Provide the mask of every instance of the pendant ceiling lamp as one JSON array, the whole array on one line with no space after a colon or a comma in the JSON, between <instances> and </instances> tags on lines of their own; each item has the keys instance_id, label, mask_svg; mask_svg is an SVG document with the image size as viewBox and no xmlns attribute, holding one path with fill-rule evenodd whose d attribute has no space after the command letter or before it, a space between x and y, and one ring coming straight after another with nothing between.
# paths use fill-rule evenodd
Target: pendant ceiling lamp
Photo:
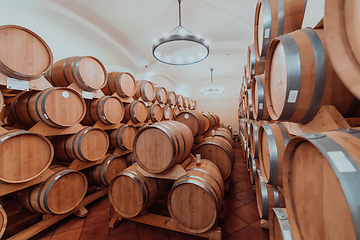
<instances>
[{"instance_id":1,"label":"pendant ceiling lamp","mask_svg":"<svg viewBox=\"0 0 360 240\"><path fill-rule=\"evenodd\" d=\"M210 69L211 73L211 81L207 88L205 90L201 91L201 94L206 95L212 95L223 94L224 92L224 90L218 88L218 86L214 83L213 78L213 68Z\"/></svg>"},{"instance_id":2,"label":"pendant ceiling lamp","mask_svg":"<svg viewBox=\"0 0 360 240\"><path fill-rule=\"evenodd\" d=\"M174 30L170 32L169 37L164 37L158 40L158 42L153 45L152 50L153 56L159 61L166 64L175 65L188 65L192 64L197 63L205 59L209 54L209 47L205 40L199 37L194 36L189 30L182 26L181 17L181 0L178 0L179 6L179 24Z\"/></svg>"}]
</instances>

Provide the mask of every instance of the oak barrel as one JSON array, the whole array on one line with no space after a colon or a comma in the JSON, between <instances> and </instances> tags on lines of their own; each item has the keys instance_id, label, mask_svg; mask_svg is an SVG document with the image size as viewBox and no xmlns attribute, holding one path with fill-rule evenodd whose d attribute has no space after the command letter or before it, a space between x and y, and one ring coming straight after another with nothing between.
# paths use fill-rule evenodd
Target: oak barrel
<instances>
[{"instance_id":1,"label":"oak barrel","mask_svg":"<svg viewBox=\"0 0 360 240\"><path fill-rule=\"evenodd\" d=\"M254 76L259 75L264 73L265 69L265 60L260 59L259 61L256 57L255 51L255 47L254 44L250 44L248 47L247 58L248 73L250 81L252 80Z\"/></svg>"},{"instance_id":2,"label":"oak barrel","mask_svg":"<svg viewBox=\"0 0 360 240\"><path fill-rule=\"evenodd\" d=\"M147 117L147 108L144 103L145 102L138 100L134 100L136 101L133 101L129 104L125 104L125 117L126 121L130 121L130 120L135 123L140 123L145 121Z\"/></svg>"},{"instance_id":3,"label":"oak barrel","mask_svg":"<svg viewBox=\"0 0 360 240\"><path fill-rule=\"evenodd\" d=\"M324 29L315 29L306 28L275 38L271 43L268 54L265 73L265 95L267 107L272 120L306 123L312 120L322 105L334 105L345 118L360 116L360 101L351 94L338 77L328 57L328 51L332 51L325 45Z\"/></svg>"},{"instance_id":4,"label":"oak barrel","mask_svg":"<svg viewBox=\"0 0 360 240\"><path fill-rule=\"evenodd\" d=\"M118 97L112 96L103 96L99 98L91 100L86 100L86 108L87 110L84 118L82 122L83 124L88 126L92 125L98 121L106 125L110 125L115 124L121 122L124 117L125 112L123 103Z\"/></svg>"},{"instance_id":5,"label":"oak barrel","mask_svg":"<svg viewBox=\"0 0 360 240\"><path fill-rule=\"evenodd\" d=\"M138 215L143 211L147 209L150 205L154 203L157 198L162 194L168 184L168 180L161 179L157 178L152 178L146 177L137 169L141 168L136 164L133 164L127 168L113 179L109 187L109 199L111 204L116 212L120 214L121 217L130 218L134 217Z\"/></svg>"},{"instance_id":6,"label":"oak barrel","mask_svg":"<svg viewBox=\"0 0 360 240\"><path fill-rule=\"evenodd\" d=\"M142 129L147 127L151 125L152 124L146 123L142 123L140 127L137 127L137 131L143 130Z\"/></svg>"},{"instance_id":7,"label":"oak barrel","mask_svg":"<svg viewBox=\"0 0 360 240\"><path fill-rule=\"evenodd\" d=\"M162 120L164 116L163 111L163 110L160 105L161 104L155 103L151 103L148 107L148 111L147 120L151 120L153 122L158 122Z\"/></svg>"},{"instance_id":8,"label":"oak barrel","mask_svg":"<svg viewBox=\"0 0 360 240\"><path fill-rule=\"evenodd\" d=\"M153 102L157 101L160 104L166 104L167 102L167 94L168 96L166 89L163 87L155 87L155 99L154 97Z\"/></svg>"},{"instance_id":9,"label":"oak barrel","mask_svg":"<svg viewBox=\"0 0 360 240\"><path fill-rule=\"evenodd\" d=\"M195 163L191 163L185 168L186 174L178 179L174 184L168 198L168 207L171 217L178 226L187 232L196 233L202 233L211 229L217 221L224 194L224 183L219 169L210 161L202 159L199 164Z\"/></svg>"},{"instance_id":10,"label":"oak barrel","mask_svg":"<svg viewBox=\"0 0 360 240\"><path fill-rule=\"evenodd\" d=\"M353 0L327 0L325 3L325 14L324 21L326 38L326 42L330 50L329 55L333 66L338 75L347 88L351 91L353 95L360 99L360 42L358 30L360 19L359 1Z\"/></svg>"},{"instance_id":11,"label":"oak barrel","mask_svg":"<svg viewBox=\"0 0 360 240\"><path fill-rule=\"evenodd\" d=\"M6 213L3 207L0 204L0 238L2 237L6 229L8 221L8 218Z\"/></svg>"},{"instance_id":12,"label":"oak barrel","mask_svg":"<svg viewBox=\"0 0 360 240\"><path fill-rule=\"evenodd\" d=\"M111 72L106 75L106 84L102 89L103 93L107 95L112 95L110 94L116 93L121 97L125 98L134 96L136 91L136 84L135 79L132 74L131 74L127 72Z\"/></svg>"},{"instance_id":13,"label":"oak barrel","mask_svg":"<svg viewBox=\"0 0 360 240\"><path fill-rule=\"evenodd\" d=\"M54 149L50 141L46 138L38 134L22 130L12 130L0 135L0 164L1 162L0 180L7 183L21 183L29 181L37 177L47 169L53 160L54 153Z\"/></svg>"},{"instance_id":14,"label":"oak barrel","mask_svg":"<svg viewBox=\"0 0 360 240\"><path fill-rule=\"evenodd\" d=\"M96 161L100 159L107 152L109 145L109 140L108 136L105 131L99 128L91 127L85 127L79 131L75 134L67 135L61 135L56 137L53 141L55 152L56 157L63 161L70 162L75 159L86 162L89 161Z\"/></svg>"},{"instance_id":15,"label":"oak barrel","mask_svg":"<svg viewBox=\"0 0 360 240\"><path fill-rule=\"evenodd\" d=\"M357 129L341 129L336 131L320 133L308 134L296 137L290 141L286 148L283 166L284 191L286 204L286 208L293 235L295 240L302 239L327 239L331 240L344 239L359 239L360 235L360 224L359 220L360 212L360 198L359 194L360 190L360 159L359 155L360 151L360 131Z\"/></svg>"},{"instance_id":16,"label":"oak barrel","mask_svg":"<svg viewBox=\"0 0 360 240\"><path fill-rule=\"evenodd\" d=\"M127 167L127 164L124 158L116 155L111 154L107 154L105 155L104 155L102 163L93 167L84 170L84 173L88 180L89 184L89 185L104 186L109 186L111 181Z\"/></svg>"},{"instance_id":17,"label":"oak barrel","mask_svg":"<svg viewBox=\"0 0 360 240\"><path fill-rule=\"evenodd\" d=\"M304 16L305 12L306 4L307 0L259 0L256 5L254 27L254 41L256 58L264 60L266 59L268 50L271 42L275 37L292 32L296 30L301 29Z\"/></svg>"},{"instance_id":18,"label":"oak barrel","mask_svg":"<svg viewBox=\"0 0 360 240\"><path fill-rule=\"evenodd\" d=\"M47 79L53 86L60 87L66 87L73 83L74 83L83 90L91 92L100 89L105 85L106 81L106 70L104 66L97 58L90 56L82 56L80 57L76 56L62 59L54 63L54 64L46 74Z\"/></svg>"},{"instance_id":19,"label":"oak barrel","mask_svg":"<svg viewBox=\"0 0 360 240\"><path fill-rule=\"evenodd\" d=\"M188 107L192 110L196 110L197 106L197 102L196 101L191 99L190 102L190 107Z\"/></svg>"},{"instance_id":20,"label":"oak barrel","mask_svg":"<svg viewBox=\"0 0 360 240\"><path fill-rule=\"evenodd\" d=\"M257 203L258 211L260 218L267 220L269 219L269 214L272 208L286 207L285 206L285 201L284 197L277 187L269 184L266 184L264 180L263 179L262 174L260 170L257 170L256 175L255 185L256 193L256 199Z\"/></svg>"},{"instance_id":21,"label":"oak barrel","mask_svg":"<svg viewBox=\"0 0 360 240\"><path fill-rule=\"evenodd\" d=\"M254 76L251 84L252 99L253 115L254 119L259 120L269 120L270 118L267 108L265 97L264 84L265 79L265 75L264 74L260 75Z\"/></svg>"},{"instance_id":22,"label":"oak barrel","mask_svg":"<svg viewBox=\"0 0 360 240\"><path fill-rule=\"evenodd\" d=\"M187 157L191 150L194 139L190 129L184 124L174 121L163 121L151 125L139 131L135 138L133 149L133 151L136 155L137 161L140 167L149 172L154 173L160 173L183 161Z\"/></svg>"},{"instance_id":23,"label":"oak barrel","mask_svg":"<svg viewBox=\"0 0 360 240\"><path fill-rule=\"evenodd\" d=\"M113 149L119 148L122 150L131 150L133 147L134 140L137 133L137 131L135 127L131 125L122 124L119 128L118 128L110 132L110 143Z\"/></svg>"},{"instance_id":24,"label":"oak barrel","mask_svg":"<svg viewBox=\"0 0 360 240\"><path fill-rule=\"evenodd\" d=\"M42 122L50 127L59 128L63 128L75 125L77 123L81 122L85 115L86 109L86 105L81 95L72 89L63 87L55 87L46 89L40 92L34 91L27 92L19 96L16 100L11 103L9 110L9 117L16 122L20 123L29 128L38 122Z\"/></svg>"},{"instance_id":25,"label":"oak barrel","mask_svg":"<svg viewBox=\"0 0 360 240\"><path fill-rule=\"evenodd\" d=\"M184 100L182 95L178 95L177 93L176 98L176 104L180 109L180 107L184 107Z\"/></svg>"},{"instance_id":26,"label":"oak barrel","mask_svg":"<svg viewBox=\"0 0 360 240\"><path fill-rule=\"evenodd\" d=\"M0 72L9 77L22 80L31 80L40 78L53 64L53 56L51 50L44 40L39 36L37 34L26 28L14 25L4 25L0 27Z\"/></svg>"},{"instance_id":27,"label":"oak barrel","mask_svg":"<svg viewBox=\"0 0 360 240\"><path fill-rule=\"evenodd\" d=\"M136 81L136 89L135 98L137 99L141 98L142 100L146 102L151 101L155 98L155 90L153 85L150 81L144 80L139 80L141 81Z\"/></svg>"},{"instance_id":28,"label":"oak barrel","mask_svg":"<svg viewBox=\"0 0 360 240\"><path fill-rule=\"evenodd\" d=\"M163 110L164 120L172 120L174 119L174 115L173 110L170 105L166 105L162 108Z\"/></svg>"},{"instance_id":29,"label":"oak barrel","mask_svg":"<svg viewBox=\"0 0 360 240\"><path fill-rule=\"evenodd\" d=\"M136 157L135 159L136 155L133 153L135 152L130 152L132 153L127 154L125 158L126 160L127 166L129 166L137 162Z\"/></svg>"},{"instance_id":30,"label":"oak barrel","mask_svg":"<svg viewBox=\"0 0 360 240\"><path fill-rule=\"evenodd\" d=\"M204 131L207 131L213 129L215 125L216 121L215 117L212 115L208 113L202 113L202 114L206 119L207 117L207 119L209 123L209 127Z\"/></svg>"},{"instance_id":31,"label":"oak barrel","mask_svg":"<svg viewBox=\"0 0 360 240\"><path fill-rule=\"evenodd\" d=\"M185 97L183 98L184 102L184 107L185 109L189 109L190 106L189 99L188 97Z\"/></svg>"},{"instance_id":32,"label":"oak barrel","mask_svg":"<svg viewBox=\"0 0 360 240\"><path fill-rule=\"evenodd\" d=\"M259 140L258 142L259 136L259 131L261 126L265 124L267 124L267 122L261 121L252 121L250 124L250 142L251 142L250 146L250 150L254 158L259 159Z\"/></svg>"},{"instance_id":33,"label":"oak barrel","mask_svg":"<svg viewBox=\"0 0 360 240\"><path fill-rule=\"evenodd\" d=\"M246 111L247 111L246 115L248 119L254 119L253 111L252 94L251 89L248 89L245 93L245 100L246 98L245 102L247 106L246 107Z\"/></svg>"},{"instance_id":34,"label":"oak barrel","mask_svg":"<svg viewBox=\"0 0 360 240\"><path fill-rule=\"evenodd\" d=\"M259 127L258 143L259 147L259 159L261 168L264 181L269 184L283 187L283 179L282 172L283 165L285 148L292 137L288 132L287 128L281 123L277 122L272 124L265 124Z\"/></svg>"},{"instance_id":35,"label":"oak barrel","mask_svg":"<svg viewBox=\"0 0 360 240\"><path fill-rule=\"evenodd\" d=\"M167 103L171 106L177 105L176 104L176 98L177 100L175 92L171 91L167 91Z\"/></svg>"},{"instance_id":36,"label":"oak barrel","mask_svg":"<svg viewBox=\"0 0 360 240\"><path fill-rule=\"evenodd\" d=\"M194 154L201 154L202 159L207 159L215 163L215 164L219 169L221 173L224 180L225 180L229 177L233 167L235 159L234 151L231 145L228 141L221 137L216 136L214 137L207 137L200 143L195 147Z\"/></svg>"},{"instance_id":37,"label":"oak barrel","mask_svg":"<svg viewBox=\"0 0 360 240\"><path fill-rule=\"evenodd\" d=\"M259 160L255 158L252 155L251 158L249 160L249 171L250 181L252 185L255 185L256 174L257 170L260 170L260 165Z\"/></svg>"},{"instance_id":38,"label":"oak barrel","mask_svg":"<svg viewBox=\"0 0 360 240\"><path fill-rule=\"evenodd\" d=\"M219 128L215 131L214 136L216 136L221 137L228 141L232 147L234 141L233 140L232 135L233 134L228 131L224 130L224 128Z\"/></svg>"},{"instance_id":39,"label":"oak barrel","mask_svg":"<svg viewBox=\"0 0 360 240\"><path fill-rule=\"evenodd\" d=\"M288 220L287 213L285 208L274 208L270 210L269 223L269 234L270 240L294 240L293 236L292 235L291 228Z\"/></svg>"},{"instance_id":40,"label":"oak barrel","mask_svg":"<svg viewBox=\"0 0 360 240\"><path fill-rule=\"evenodd\" d=\"M175 120L184 124L188 126L192 132L194 136L202 135L205 131L205 123L204 118L202 114L195 110L191 110L187 111L184 111L177 114Z\"/></svg>"},{"instance_id":41,"label":"oak barrel","mask_svg":"<svg viewBox=\"0 0 360 240\"><path fill-rule=\"evenodd\" d=\"M19 191L15 193L16 198L19 203L28 210L42 213L55 214L64 214L70 212L77 206L78 206L83 199L86 193L88 184L87 180L84 174L76 170L65 167L63 166L55 165L50 167L50 168L54 173L42 183Z\"/></svg>"}]
</instances>

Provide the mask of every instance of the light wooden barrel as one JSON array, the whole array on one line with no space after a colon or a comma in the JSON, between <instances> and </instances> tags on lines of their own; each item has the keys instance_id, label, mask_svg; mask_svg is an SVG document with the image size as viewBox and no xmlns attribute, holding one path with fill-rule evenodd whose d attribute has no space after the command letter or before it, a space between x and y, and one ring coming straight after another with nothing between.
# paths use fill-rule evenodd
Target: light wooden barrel
<instances>
[{"instance_id":1,"label":"light wooden barrel","mask_svg":"<svg viewBox=\"0 0 360 240\"><path fill-rule=\"evenodd\" d=\"M137 162L136 157L135 159L136 155L132 152L128 154L127 154L125 159L126 159L127 166L129 166Z\"/></svg>"},{"instance_id":2,"label":"light wooden barrel","mask_svg":"<svg viewBox=\"0 0 360 240\"><path fill-rule=\"evenodd\" d=\"M189 100L189 98L187 97L182 98L184 99L184 107L185 109L189 109L190 105Z\"/></svg>"},{"instance_id":3,"label":"light wooden barrel","mask_svg":"<svg viewBox=\"0 0 360 240\"><path fill-rule=\"evenodd\" d=\"M275 37L292 32L296 30L301 29L302 23L304 17L306 5L307 0L300 0L296 1L292 0L259 0L257 3L255 12L254 33L254 41L256 58L259 59L265 60L267 56L267 52L269 48L271 42Z\"/></svg>"},{"instance_id":4,"label":"light wooden barrel","mask_svg":"<svg viewBox=\"0 0 360 240\"><path fill-rule=\"evenodd\" d=\"M204 131L203 135L206 135L206 131L209 130L210 125L210 121L202 112L203 122L204 127Z\"/></svg>"},{"instance_id":5,"label":"light wooden barrel","mask_svg":"<svg viewBox=\"0 0 360 240\"><path fill-rule=\"evenodd\" d=\"M146 123L142 123L140 127L137 127L137 130L138 132L144 128L145 128L151 125L152 124Z\"/></svg>"},{"instance_id":6,"label":"light wooden barrel","mask_svg":"<svg viewBox=\"0 0 360 240\"><path fill-rule=\"evenodd\" d=\"M176 117L180 112L180 110L178 106L176 105L174 105L172 109L173 109L173 119L176 119Z\"/></svg>"},{"instance_id":7,"label":"light wooden barrel","mask_svg":"<svg viewBox=\"0 0 360 240\"><path fill-rule=\"evenodd\" d=\"M250 151L251 143L251 133L250 131L252 120L245 119L245 125L244 132L245 130L244 136L245 134L245 139L246 143L249 148L249 152Z\"/></svg>"},{"instance_id":8,"label":"light wooden barrel","mask_svg":"<svg viewBox=\"0 0 360 240\"><path fill-rule=\"evenodd\" d=\"M189 111L184 111L177 114L175 120L184 124L188 126L193 134L195 137L204 133L206 129L205 128L204 118L203 118L202 114L195 110L191 110Z\"/></svg>"},{"instance_id":9,"label":"light wooden barrel","mask_svg":"<svg viewBox=\"0 0 360 240\"><path fill-rule=\"evenodd\" d=\"M273 124L265 124L259 127L259 136L258 140L259 148L259 159L264 181L269 184L279 186L283 186L283 179L282 172L283 165L285 148L292 137L288 132L285 126L282 123L278 122Z\"/></svg>"},{"instance_id":10,"label":"light wooden barrel","mask_svg":"<svg viewBox=\"0 0 360 240\"><path fill-rule=\"evenodd\" d=\"M129 150L133 148L133 145L135 137L137 133L137 131L135 127L131 125L122 124L119 128L112 131L111 130L110 137L110 143L113 149L118 148L122 150Z\"/></svg>"},{"instance_id":11,"label":"light wooden barrel","mask_svg":"<svg viewBox=\"0 0 360 240\"><path fill-rule=\"evenodd\" d=\"M176 105L179 107L184 107L184 100L182 95L176 95Z\"/></svg>"},{"instance_id":12,"label":"light wooden barrel","mask_svg":"<svg viewBox=\"0 0 360 240\"><path fill-rule=\"evenodd\" d=\"M77 206L78 206L83 199L86 193L88 184L87 180L84 174L76 170L67 168L63 166L54 165L49 168L55 172L42 183L16 192L16 198L19 203L28 210L42 213L55 214L64 214L70 212Z\"/></svg>"},{"instance_id":13,"label":"light wooden barrel","mask_svg":"<svg viewBox=\"0 0 360 240\"><path fill-rule=\"evenodd\" d=\"M1 91L0 92L0 111L1 113L4 107L4 97Z\"/></svg>"},{"instance_id":14,"label":"light wooden barrel","mask_svg":"<svg viewBox=\"0 0 360 240\"><path fill-rule=\"evenodd\" d=\"M136 216L140 214L143 210L147 209L163 192L168 184L168 180L161 179L157 178L153 178L145 177L139 170L140 167L135 163L127 168L113 179L109 187L109 199L111 204L116 212L120 214L120 216L127 218L131 218Z\"/></svg>"},{"instance_id":15,"label":"light wooden barrel","mask_svg":"<svg viewBox=\"0 0 360 240\"><path fill-rule=\"evenodd\" d=\"M250 80L248 71L248 67L246 64L244 67L244 83L246 87L245 86L245 90L248 89L250 89Z\"/></svg>"},{"instance_id":16,"label":"light wooden barrel","mask_svg":"<svg viewBox=\"0 0 360 240\"><path fill-rule=\"evenodd\" d=\"M250 142L251 142L250 146L250 150L255 159L259 159L259 140L258 142L259 136L259 131L261 126L268 123L269 122L259 121L252 121L250 124Z\"/></svg>"},{"instance_id":17,"label":"light wooden barrel","mask_svg":"<svg viewBox=\"0 0 360 240\"><path fill-rule=\"evenodd\" d=\"M166 105L162 108L163 110L164 121L165 120L172 120L174 119L174 115L173 110L170 105Z\"/></svg>"},{"instance_id":18,"label":"light wooden barrel","mask_svg":"<svg viewBox=\"0 0 360 240\"><path fill-rule=\"evenodd\" d=\"M168 96L166 89L163 87L155 87L155 99L154 97L153 102L157 101L160 104L166 104L167 102L167 94Z\"/></svg>"},{"instance_id":19,"label":"light wooden barrel","mask_svg":"<svg viewBox=\"0 0 360 240\"><path fill-rule=\"evenodd\" d=\"M353 117L360 116L360 101L352 95L349 91L342 83L335 72L328 57L328 51L326 47L323 29L314 29L307 28L285 35L275 38L271 43L268 54L267 66L265 74L265 95L267 107L270 115L273 120L286 121L304 123L311 121L322 105L334 105L344 117Z\"/></svg>"},{"instance_id":20,"label":"light wooden barrel","mask_svg":"<svg viewBox=\"0 0 360 240\"><path fill-rule=\"evenodd\" d=\"M154 173L159 173L169 169L176 164L180 163L187 157L191 150L194 139L190 129L184 124L174 121L163 121L151 125L143 129L136 135L134 143L133 150L136 155L136 158L140 167L149 172Z\"/></svg>"},{"instance_id":21,"label":"light wooden barrel","mask_svg":"<svg viewBox=\"0 0 360 240\"><path fill-rule=\"evenodd\" d=\"M116 155L110 154L106 154L103 158L103 159L102 163L91 168L85 169L84 173L87 178L90 185L103 186L109 186L111 181L119 174L124 170L127 168L127 164L124 158Z\"/></svg>"},{"instance_id":22,"label":"light wooden barrel","mask_svg":"<svg viewBox=\"0 0 360 240\"><path fill-rule=\"evenodd\" d=\"M202 159L199 165L195 163L190 163L185 169L187 173L175 181L168 198L168 207L170 215L176 224L185 231L193 233L202 233L211 229L217 221L219 212L224 194L224 184L219 169L210 161Z\"/></svg>"},{"instance_id":23,"label":"light wooden barrel","mask_svg":"<svg viewBox=\"0 0 360 240\"><path fill-rule=\"evenodd\" d=\"M129 104L125 104L125 118L127 121L131 121L130 120L135 123L140 123L146 121L147 115L147 109L143 101L135 100Z\"/></svg>"},{"instance_id":24,"label":"light wooden barrel","mask_svg":"<svg viewBox=\"0 0 360 240\"><path fill-rule=\"evenodd\" d=\"M251 89L248 89L245 94L246 101L247 107L246 106L247 110L247 118L252 119L254 119L253 111L252 94Z\"/></svg>"},{"instance_id":25,"label":"light wooden barrel","mask_svg":"<svg viewBox=\"0 0 360 240\"><path fill-rule=\"evenodd\" d=\"M167 91L167 103L171 106L175 106L176 104L176 98L177 100L175 92L171 91Z\"/></svg>"},{"instance_id":26,"label":"light wooden barrel","mask_svg":"<svg viewBox=\"0 0 360 240\"><path fill-rule=\"evenodd\" d=\"M54 152L54 148L48 139L38 134L21 130L13 130L0 135L0 153L1 151L0 159L1 167L0 176L0 180L7 183L20 183L27 182L37 177L47 169L53 160Z\"/></svg>"},{"instance_id":27,"label":"light wooden barrel","mask_svg":"<svg viewBox=\"0 0 360 240\"><path fill-rule=\"evenodd\" d=\"M61 87L65 87L70 85L70 84L74 83L83 90L92 92L97 90L103 88L106 83L106 70L104 66L97 58L90 56L84 56L78 57L76 56L62 59L56 62L50 69L45 76L50 83L54 86Z\"/></svg>"},{"instance_id":28,"label":"light wooden barrel","mask_svg":"<svg viewBox=\"0 0 360 240\"><path fill-rule=\"evenodd\" d=\"M285 206L285 201L284 197L277 187L269 184L266 184L264 180L263 179L262 174L260 170L257 170L256 175L255 185L256 193L256 199L257 203L258 211L260 218L267 220L269 219L269 214L272 208L286 207Z\"/></svg>"},{"instance_id":29,"label":"light wooden barrel","mask_svg":"<svg viewBox=\"0 0 360 240\"><path fill-rule=\"evenodd\" d=\"M224 130L224 128L218 128L215 132L214 136L216 136L221 137L228 141L231 145L232 147L234 140L233 142L232 134L228 131Z\"/></svg>"},{"instance_id":30,"label":"light wooden barrel","mask_svg":"<svg viewBox=\"0 0 360 240\"><path fill-rule=\"evenodd\" d=\"M147 102L152 101L155 97L155 89L153 85L150 81L144 80L139 80L141 81L136 81L136 89L135 98L137 99L141 98L143 101Z\"/></svg>"},{"instance_id":31,"label":"light wooden barrel","mask_svg":"<svg viewBox=\"0 0 360 240\"><path fill-rule=\"evenodd\" d=\"M132 74L131 74L127 72L111 72L106 74L106 84L102 89L103 93L107 95L112 95L110 94L116 93L121 97L125 98L134 96L136 91L136 86L135 79Z\"/></svg>"},{"instance_id":32,"label":"light wooden barrel","mask_svg":"<svg viewBox=\"0 0 360 240\"><path fill-rule=\"evenodd\" d=\"M10 118L16 122L20 123L29 128L38 122L42 122L50 127L63 128L75 125L77 123L81 122L85 115L86 110L86 106L85 102L79 93L69 88L59 87L49 88L40 92L33 91L24 93L11 103L9 111Z\"/></svg>"},{"instance_id":33,"label":"light wooden barrel","mask_svg":"<svg viewBox=\"0 0 360 240\"><path fill-rule=\"evenodd\" d=\"M207 159L215 163L215 164L219 169L221 173L224 180L225 180L229 177L233 167L235 159L234 151L231 145L228 141L221 137L216 136L214 137L207 137L200 143L195 147L194 154L201 154L202 159Z\"/></svg>"},{"instance_id":34,"label":"light wooden barrel","mask_svg":"<svg viewBox=\"0 0 360 240\"><path fill-rule=\"evenodd\" d=\"M340 239L359 239L360 227L359 217L360 215L360 199L359 195L360 189L360 160L359 156L360 150L360 131L357 129L342 129L336 131L302 135L291 140L286 148L283 167L284 191L286 199L286 208L294 239L327 239L331 240Z\"/></svg>"},{"instance_id":35,"label":"light wooden barrel","mask_svg":"<svg viewBox=\"0 0 360 240\"><path fill-rule=\"evenodd\" d=\"M255 185L256 174L257 170L260 170L260 165L259 160L255 158L252 155L251 158L249 161L249 168L250 172L249 170L250 181L252 185Z\"/></svg>"},{"instance_id":36,"label":"light wooden barrel","mask_svg":"<svg viewBox=\"0 0 360 240\"><path fill-rule=\"evenodd\" d=\"M75 159L86 162L91 161L96 161L100 159L107 152L109 145L109 140L108 136L104 130L98 128L92 127L86 127L81 130L75 134L69 135L61 135L56 137L53 141L55 152L56 157L63 161L70 162Z\"/></svg>"},{"instance_id":37,"label":"light wooden barrel","mask_svg":"<svg viewBox=\"0 0 360 240\"><path fill-rule=\"evenodd\" d=\"M82 121L83 124L88 126L92 125L98 121L106 125L110 125L115 124L121 122L124 117L125 112L123 104L119 98L114 96L102 96L101 98L86 101L86 108L87 110L84 118Z\"/></svg>"},{"instance_id":38,"label":"light wooden barrel","mask_svg":"<svg viewBox=\"0 0 360 240\"><path fill-rule=\"evenodd\" d=\"M326 43L330 49L329 54L332 64L332 65L346 87L351 91L353 95L360 99L360 47L360 43L358 30L360 19L359 20L360 12L359 8L360 4L357 0L350 0L346 1L342 0L327 0L325 3L325 16L324 20L326 39Z\"/></svg>"},{"instance_id":39,"label":"light wooden barrel","mask_svg":"<svg viewBox=\"0 0 360 240\"><path fill-rule=\"evenodd\" d=\"M270 120L270 117L267 108L265 97L264 86L265 76L263 73L262 75L258 75L253 77L251 88L252 96L253 117L257 120Z\"/></svg>"},{"instance_id":40,"label":"light wooden barrel","mask_svg":"<svg viewBox=\"0 0 360 240\"><path fill-rule=\"evenodd\" d=\"M6 213L3 207L0 204L0 238L2 237L5 231L7 226L8 218Z\"/></svg>"},{"instance_id":41,"label":"light wooden barrel","mask_svg":"<svg viewBox=\"0 0 360 240\"><path fill-rule=\"evenodd\" d=\"M197 102L196 101L191 99L190 102L190 106L188 107L192 110L196 110L197 106Z\"/></svg>"},{"instance_id":42,"label":"light wooden barrel","mask_svg":"<svg viewBox=\"0 0 360 240\"><path fill-rule=\"evenodd\" d=\"M284 208L274 208L270 210L269 223L269 234L270 240L294 240L291 229L288 219L286 209Z\"/></svg>"},{"instance_id":43,"label":"light wooden barrel","mask_svg":"<svg viewBox=\"0 0 360 240\"><path fill-rule=\"evenodd\" d=\"M164 116L163 111L163 110L160 105L161 104L155 103L153 103L148 106L148 111L147 120L151 120L153 122L158 122L162 120Z\"/></svg>"},{"instance_id":44,"label":"light wooden barrel","mask_svg":"<svg viewBox=\"0 0 360 240\"><path fill-rule=\"evenodd\" d=\"M53 64L53 56L50 48L42 38L30 30L16 25L4 25L0 27L0 72L7 76L18 79L25 80L31 80L40 78Z\"/></svg>"},{"instance_id":45,"label":"light wooden barrel","mask_svg":"<svg viewBox=\"0 0 360 240\"><path fill-rule=\"evenodd\" d=\"M215 117L209 113L202 113L203 116L207 118L209 122L209 126L206 130L206 131L209 130L213 129L215 125L216 121Z\"/></svg>"},{"instance_id":46,"label":"light wooden barrel","mask_svg":"<svg viewBox=\"0 0 360 240\"><path fill-rule=\"evenodd\" d=\"M248 73L251 82L254 76L259 75L264 73L265 69L265 60L258 60L256 57L254 44L250 44L248 47L247 59Z\"/></svg>"}]
</instances>

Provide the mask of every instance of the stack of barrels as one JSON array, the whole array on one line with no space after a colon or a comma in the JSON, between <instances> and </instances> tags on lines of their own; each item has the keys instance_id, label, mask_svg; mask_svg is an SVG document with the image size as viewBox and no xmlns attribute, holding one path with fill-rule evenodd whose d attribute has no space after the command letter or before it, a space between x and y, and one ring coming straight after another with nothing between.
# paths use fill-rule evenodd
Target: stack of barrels
<instances>
[{"instance_id":1,"label":"stack of barrels","mask_svg":"<svg viewBox=\"0 0 360 240\"><path fill-rule=\"evenodd\" d=\"M325 0L325 10L324 27L316 28L301 28L307 1L295 1L258 0L256 8L254 30L255 43L248 46L247 64L244 68L243 86L240 90L238 115L240 137L252 184L255 184L257 203L260 217L269 221L271 239L359 239L360 225L358 220L360 204L359 189L356 179L360 179L359 157L354 153L359 151L360 142L360 129L340 129L329 132L307 134L300 136L295 136L290 133L283 122L305 124L312 121L322 106L332 104L345 119L360 117L360 80L359 50L360 42L353 30L360 17L358 3L335 0Z\"/></svg>"}]
</instances>

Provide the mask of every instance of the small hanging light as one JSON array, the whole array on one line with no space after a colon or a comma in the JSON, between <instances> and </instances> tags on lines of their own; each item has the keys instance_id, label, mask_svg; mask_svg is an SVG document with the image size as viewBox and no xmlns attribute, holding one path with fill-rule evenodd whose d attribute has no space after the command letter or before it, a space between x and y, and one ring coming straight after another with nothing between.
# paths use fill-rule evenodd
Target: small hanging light
<instances>
[{"instance_id":1,"label":"small hanging light","mask_svg":"<svg viewBox=\"0 0 360 240\"><path fill-rule=\"evenodd\" d=\"M201 94L206 95L212 95L223 94L224 92L224 90L218 88L216 84L214 83L213 78L213 68L210 68L211 74L211 81L207 88L205 90L201 91Z\"/></svg>"}]
</instances>

